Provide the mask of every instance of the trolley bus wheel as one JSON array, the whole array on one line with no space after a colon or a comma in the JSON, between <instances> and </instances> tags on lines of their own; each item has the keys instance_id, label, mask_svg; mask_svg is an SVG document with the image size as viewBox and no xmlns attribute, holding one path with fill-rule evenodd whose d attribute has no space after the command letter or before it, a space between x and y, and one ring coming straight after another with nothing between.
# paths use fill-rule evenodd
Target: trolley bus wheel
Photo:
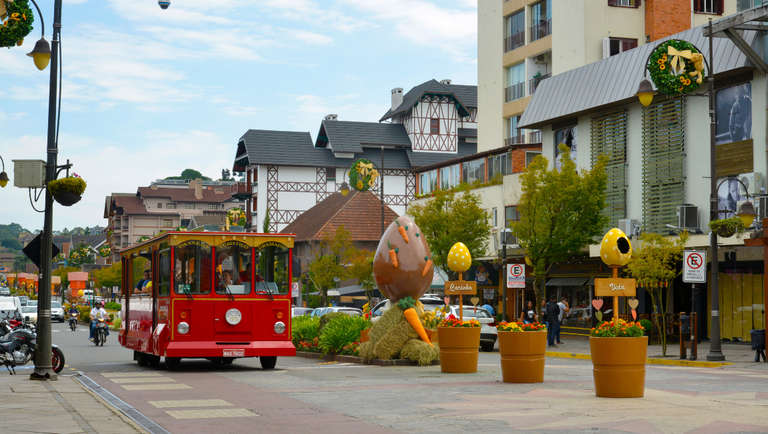
<instances>
[{"instance_id":1,"label":"trolley bus wheel","mask_svg":"<svg viewBox=\"0 0 768 434\"><path fill-rule=\"evenodd\" d=\"M161 357L156 355L147 355L149 365L154 368L156 368L160 365Z\"/></svg>"},{"instance_id":2,"label":"trolley bus wheel","mask_svg":"<svg viewBox=\"0 0 768 434\"><path fill-rule=\"evenodd\" d=\"M266 357L262 356L261 358L260 356L260 362L263 369L274 369L274 368L276 364L277 357L275 356Z\"/></svg>"},{"instance_id":3,"label":"trolley bus wheel","mask_svg":"<svg viewBox=\"0 0 768 434\"><path fill-rule=\"evenodd\" d=\"M148 366L149 362L148 357L147 355L141 352L134 352L136 353L134 358L137 362L139 366Z\"/></svg>"},{"instance_id":4,"label":"trolley bus wheel","mask_svg":"<svg viewBox=\"0 0 768 434\"><path fill-rule=\"evenodd\" d=\"M227 365L232 364L235 359L236 358L224 358L220 361L224 364Z\"/></svg>"},{"instance_id":5,"label":"trolley bus wheel","mask_svg":"<svg viewBox=\"0 0 768 434\"><path fill-rule=\"evenodd\" d=\"M180 364L181 358L177 357L165 357L165 361L166 369L168 370L175 371L179 369L180 368Z\"/></svg>"}]
</instances>

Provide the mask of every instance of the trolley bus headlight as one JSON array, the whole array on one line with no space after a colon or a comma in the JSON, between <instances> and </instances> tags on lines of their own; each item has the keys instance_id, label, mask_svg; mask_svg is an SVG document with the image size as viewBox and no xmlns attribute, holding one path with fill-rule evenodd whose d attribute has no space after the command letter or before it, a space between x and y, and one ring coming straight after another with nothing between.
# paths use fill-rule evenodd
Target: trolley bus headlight
<instances>
[{"instance_id":1,"label":"trolley bus headlight","mask_svg":"<svg viewBox=\"0 0 768 434\"><path fill-rule=\"evenodd\" d=\"M286 329L286 327L284 323L279 321L275 323L274 328L275 333L280 334L284 333Z\"/></svg>"},{"instance_id":2,"label":"trolley bus headlight","mask_svg":"<svg viewBox=\"0 0 768 434\"><path fill-rule=\"evenodd\" d=\"M186 334L188 333L190 328L188 323L184 322L180 322L177 326L177 329L178 333L182 334Z\"/></svg>"}]
</instances>

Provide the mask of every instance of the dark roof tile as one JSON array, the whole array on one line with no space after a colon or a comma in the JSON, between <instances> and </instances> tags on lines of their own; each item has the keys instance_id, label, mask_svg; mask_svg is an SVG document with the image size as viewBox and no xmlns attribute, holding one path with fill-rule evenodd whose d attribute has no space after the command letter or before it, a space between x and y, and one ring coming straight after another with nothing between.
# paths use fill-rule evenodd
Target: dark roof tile
<instances>
[{"instance_id":1,"label":"dark roof tile","mask_svg":"<svg viewBox=\"0 0 768 434\"><path fill-rule=\"evenodd\" d=\"M280 165L303 166L334 166L334 157L328 150L315 148L309 132L278 131L268 130L256 130L250 129L239 140L245 143L245 149L248 159L248 165Z\"/></svg>"},{"instance_id":2,"label":"dark roof tile","mask_svg":"<svg viewBox=\"0 0 768 434\"><path fill-rule=\"evenodd\" d=\"M362 153L364 145L381 145L411 147L411 141L403 125L386 123L323 120L315 147L325 147L328 142L334 152L351 153Z\"/></svg>"},{"instance_id":3,"label":"dark roof tile","mask_svg":"<svg viewBox=\"0 0 768 434\"><path fill-rule=\"evenodd\" d=\"M138 187L138 196L149 198L169 198L174 201L183 202L218 203L224 202L231 199L228 187L204 187L202 191L203 198L199 199L196 198L194 188L176 188L168 187L166 188ZM218 194L216 191L217 189L221 191Z\"/></svg>"},{"instance_id":4,"label":"dark roof tile","mask_svg":"<svg viewBox=\"0 0 768 434\"><path fill-rule=\"evenodd\" d=\"M477 86L463 85L451 85L443 84L433 79L412 88L403 97L403 102L394 110L390 108L380 120L380 122L388 119L392 117L406 112L412 108L425 94L430 94L453 95L461 104L465 110L471 108L477 108Z\"/></svg>"}]
</instances>

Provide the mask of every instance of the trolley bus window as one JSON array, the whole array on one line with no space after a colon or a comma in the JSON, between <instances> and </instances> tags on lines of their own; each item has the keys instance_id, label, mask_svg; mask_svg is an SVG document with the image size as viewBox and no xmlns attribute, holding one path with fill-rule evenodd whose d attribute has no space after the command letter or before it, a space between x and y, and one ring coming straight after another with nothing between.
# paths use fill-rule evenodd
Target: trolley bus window
<instances>
[{"instance_id":1,"label":"trolley bus window","mask_svg":"<svg viewBox=\"0 0 768 434\"><path fill-rule=\"evenodd\" d=\"M268 246L263 249L258 251L257 261L257 276L254 277L255 288L257 292L266 292L274 294L288 294L288 249L276 246Z\"/></svg>"},{"instance_id":2,"label":"trolley bus window","mask_svg":"<svg viewBox=\"0 0 768 434\"><path fill-rule=\"evenodd\" d=\"M170 295L170 254L168 250L160 253L159 258L159 278L160 282L158 288L159 293L157 294L160 296L166 296Z\"/></svg>"},{"instance_id":3,"label":"trolley bus window","mask_svg":"<svg viewBox=\"0 0 768 434\"><path fill-rule=\"evenodd\" d=\"M222 294L242 295L251 293L250 262L251 264L251 250L249 246L239 243L232 243L232 244L218 246L216 252L217 259L216 274L216 294Z\"/></svg>"},{"instance_id":4,"label":"trolley bus window","mask_svg":"<svg viewBox=\"0 0 768 434\"><path fill-rule=\"evenodd\" d=\"M188 242L178 245L175 249L175 260L174 268L175 276L174 287L176 294L183 294L198 295L210 293L211 281L211 265L212 261L211 252L211 247L206 244L198 242Z\"/></svg>"}]
</instances>

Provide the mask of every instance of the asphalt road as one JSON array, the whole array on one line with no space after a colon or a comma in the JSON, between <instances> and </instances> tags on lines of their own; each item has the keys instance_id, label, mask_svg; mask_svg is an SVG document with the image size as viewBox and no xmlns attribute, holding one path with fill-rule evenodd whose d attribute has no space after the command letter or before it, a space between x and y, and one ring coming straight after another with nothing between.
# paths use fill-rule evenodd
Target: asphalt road
<instances>
[{"instance_id":1,"label":"asphalt road","mask_svg":"<svg viewBox=\"0 0 768 434\"><path fill-rule=\"evenodd\" d=\"M320 362L301 358L278 358L276 370L262 370L257 359L238 359L231 365L215 365L205 360L183 360L180 372L138 366L132 359L132 352L121 348L114 333L104 347L96 347L87 340L87 327L71 333L64 324L54 324L53 342L62 347L68 364L62 375L82 373L170 432L195 432L240 433L244 432L383 433L505 433L515 429L536 432L602 432L671 433L768 432L768 364L705 368L647 365L646 396L640 399L607 399L594 397L591 360L547 358L544 384L507 384L500 381L499 353L480 353L478 371L474 374L442 374L439 367L382 367Z\"/></svg>"}]
</instances>

